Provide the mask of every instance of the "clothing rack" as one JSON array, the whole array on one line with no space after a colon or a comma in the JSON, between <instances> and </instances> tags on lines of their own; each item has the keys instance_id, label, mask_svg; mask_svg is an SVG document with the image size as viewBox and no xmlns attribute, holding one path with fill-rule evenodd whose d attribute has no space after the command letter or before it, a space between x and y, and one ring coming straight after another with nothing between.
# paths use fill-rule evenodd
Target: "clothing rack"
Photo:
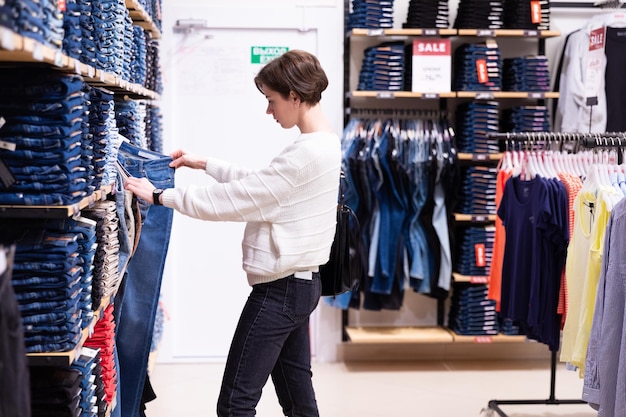
<instances>
[{"instance_id":1,"label":"clothing rack","mask_svg":"<svg viewBox=\"0 0 626 417\"><path fill-rule=\"evenodd\" d=\"M626 146L626 132L587 133L555 132L518 132L514 133L494 133L488 134L488 138L509 142L525 142L530 144L551 143L561 143L566 142L575 143L586 148L606 147L613 148Z\"/></svg>"},{"instance_id":2,"label":"clothing rack","mask_svg":"<svg viewBox=\"0 0 626 417\"><path fill-rule=\"evenodd\" d=\"M405 117L428 118L434 119L446 117L450 114L446 111L442 110L424 109L409 109L403 108L395 109L373 108L350 108L345 111L346 113L353 117L393 117L398 118Z\"/></svg>"},{"instance_id":3,"label":"clothing rack","mask_svg":"<svg viewBox=\"0 0 626 417\"><path fill-rule=\"evenodd\" d=\"M488 134L489 137L503 141L537 143L574 142L586 148L607 147L621 147L626 146L626 132L588 133L548 132L521 132L517 133L498 133ZM555 398L556 376L557 352L551 351L550 380L550 388L549 397L545 399L490 400L488 404L488 409L495 411L500 417L509 417L501 410L500 405L549 405L572 404L589 404L581 399L559 399Z\"/></svg>"},{"instance_id":4,"label":"clothing rack","mask_svg":"<svg viewBox=\"0 0 626 417\"><path fill-rule=\"evenodd\" d=\"M623 8L623 1L613 0L609 0L607 1L585 2L551 1L550 4L550 8L600 8L604 9L613 8Z\"/></svg>"}]
</instances>

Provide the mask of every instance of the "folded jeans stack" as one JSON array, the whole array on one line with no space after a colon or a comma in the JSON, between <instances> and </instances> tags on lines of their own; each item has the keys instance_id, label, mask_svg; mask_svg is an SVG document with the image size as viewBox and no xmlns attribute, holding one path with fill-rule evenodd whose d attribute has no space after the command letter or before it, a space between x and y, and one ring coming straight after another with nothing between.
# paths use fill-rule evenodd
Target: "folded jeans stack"
<instances>
[{"instance_id":1,"label":"folded jeans stack","mask_svg":"<svg viewBox=\"0 0 626 417\"><path fill-rule=\"evenodd\" d=\"M76 203L91 193L88 179L94 175L89 135L87 129L87 98L83 90L84 83L80 76L60 74L51 70L0 71L0 113L5 123L0 126L0 140L6 145L0 148L0 158L16 181L0 184L0 204L27 205L67 205Z\"/></svg>"},{"instance_id":2,"label":"folded jeans stack","mask_svg":"<svg viewBox=\"0 0 626 417\"><path fill-rule=\"evenodd\" d=\"M64 34L63 25L63 14L59 7L59 3L55 0L5 0L0 3L0 26L4 26L21 35L35 40L45 45L55 49L61 49Z\"/></svg>"},{"instance_id":3,"label":"folded jeans stack","mask_svg":"<svg viewBox=\"0 0 626 417\"><path fill-rule=\"evenodd\" d=\"M504 28L511 29L542 30L549 30L550 26L550 0L540 0L533 2L526 0L505 0L503 15ZM539 11L533 10L533 3L539 3Z\"/></svg>"},{"instance_id":4,"label":"folded jeans stack","mask_svg":"<svg viewBox=\"0 0 626 417\"><path fill-rule=\"evenodd\" d=\"M448 0L410 0L406 23L402 24L404 28L430 28L445 29L449 27L449 7Z\"/></svg>"},{"instance_id":5,"label":"folded jeans stack","mask_svg":"<svg viewBox=\"0 0 626 417\"><path fill-rule=\"evenodd\" d=\"M495 41L491 40L483 43L470 44L468 43L460 46L455 50L453 60L454 64L453 69L453 89L457 91L502 91L502 61L500 50Z\"/></svg>"},{"instance_id":6,"label":"folded jeans stack","mask_svg":"<svg viewBox=\"0 0 626 417\"><path fill-rule=\"evenodd\" d=\"M550 76L547 56L525 56L523 57L507 58L503 60L503 73L502 86L504 91L544 92L550 91Z\"/></svg>"},{"instance_id":7,"label":"folded jeans stack","mask_svg":"<svg viewBox=\"0 0 626 417\"><path fill-rule=\"evenodd\" d=\"M497 168L486 166L473 166L463 170L463 183L460 192L458 209L460 213L474 215L492 215L496 213L495 195L496 191L496 186Z\"/></svg>"},{"instance_id":8,"label":"folded jeans stack","mask_svg":"<svg viewBox=\"0 0 626 417\"><path fill-rule=\"evenodd\" d=\"M489 275L493 249L495 230L492 226L486 226L482 227L469 227L461 229L460 238L460 244L458 248L459 255L456 257L455 268L456 272L468 276L487 276Z\"/></svg>"},{"instance_id":9,"label":"folded jeans stack","mask_svg":"<svg viewBox=\"0 0 626 417\"><path fill-rule=\"evenodd\" d=\"M503 0L461 0L458 7L457 14L454 24L454 28L459 29L501 29L503 26Z\"/></svg>"},{"instance_id":10,"label":"folded jeans stack","mask_svg":"<svg viewBox=\"0 0 626 417\"><path fill-rule=\"evenodd\" d=\"M56 367L52 368L48 367L30 367L31 377L32 417L78 417L83 416L83 411L80 406L81 402L81 389L82 375L80 370L71 368Z\"/></svg>"},{"instance_id":11,"label":"folded jeans stack","mask_svg":"<svg viewBox=\"0 0 626 417\"><path fill-rule=\"evenodd\" d=\"M405 57L405 47L403 42L389 42L366 48L359 77L358 90L375 91L400 91L404 89Z\"/></svg>"},{"instance_id":12,"label":"folded jeans stack","mask_svg":"<svg viewBox=\"0 0 626 417\"><path fill-rule=\"evenodd\" d=\"M95 174L94 178L91 184L95 189L99 189L104 185L112 185L116 180L117 170L116 172L115 162L117 158L115 145L119 140L114 108L113 94L102 89L94 88L88 86L84 87L89 97L89 133L92 139L93 157L93 163Z\"/></svg>"},{"instance_id":13,"label":"folded jeans stack","mask_svg":"<svg viewBox=\"0 0 626 417\"><path fill-rule=\"evenodd\" d=\"M503 132L546 132L551 131L549 109L545 106L517 106L504 110L502 113L502 120L501 124Z\"/></svg>"},{"instance_id":14,"label":"folded jeans stack","mask_svg":"<svg viewBox=\"0 0 626 417\"><path fill-rule=\"evenodd\" d=\"M6 233L17 233L21 230L21 238L16 246L12 283L22 319L26 349L29 353L68 351L74 348L80 340L83 323L83 309L91 310L88 294L83 297L82 292L89 291L89 273L83 270L81 250L78 240L80 232L66 232L57 226L63 226L67 230L73 226L70 220L63 225L58 221L51 221L44 225L40 225L27 229L11 229L10 225L4 227ZM84 248L86 257L92 248Z\"/></svg>"},{"instance_id":15,"label":"folded jeans stack","mask_svg":"<svg viewBox=\"0 0 626 417\"><path fill-rule=\"evenodd\" d=\"M477 285L457 283L455 285L453 294L451 298L451 305L449 317L449 327L458 334L478 336L483 335L494 335L498 334L499 328L497 314L495 307L495 300L486 299L488 290L486 285Z\"/></svg>"},{"instance_id":16,"label":"folded jeans stack","mask_svg":"<svg viewBox=\"0 0 626 417\"><path fill-rule=\"evenodd\" d=\"M348 26L350 29L359 28L371 29L386 28L393 28L394 16L394 0L352 0L352 9L348 17Z\"/></svg>"},{"instance_id":17,"label":"folded jeans stack","mask_svg":"<svg viewBox=\"0 0 626 417\"><path fill-rule=\"evenodd\" d=\"M131 144L143 148L147 148L146 123L147 113L146 104L142 102L121 99L115 101L115 115L117 127L121 135L125 138L129 140Z\"/></svg>"},{"instance_id":18,"label":"folded jeans stack","mask_svg":"<svg viewBox=\"0 0 626 417\"><path fill-rule=\"evenodd\" d=\"M76 358L70 367L70 369L79 371L81 376L80 385L80 399L79 406L82 412L79 416L83 417L94 417L98 416L98 394L103 391L103 385L101 373L101 367L97 366L99 362L100 358L99 350L82 347L79 352Z\"/></svg>"},{"instance_id":19,"label":"folded jeans stack","mask_svg":"<svg viewBox=\"0 0 626 417\"><path fill-rule=\"evenodd\" d=\"M495 101L475 101L458 104L457 108L456 129L457 147L459 152L470 153L495 153L499 152L499 145L497 140L489 137L489 133L497 133L499 130L499 103Z\"/></svg>"},{"instance_id":20,"label":"folded jeans stack","mask_svg":"<svg viewBox=\"0 0 626 417\"><path fill-rule=\"evenodd\" d=\"M118 236L119 226L119 222L117 216L117 207L115 201L99 201L93 206L83 210L82 215L96 222L96 226L97 246L94 258L93 280L92 291L92 300L94 308L98 308L112 296L115 295L120 285L121 278L119 271L120 256L119 255L120 245Z\"/></svg>"}]
</instances>

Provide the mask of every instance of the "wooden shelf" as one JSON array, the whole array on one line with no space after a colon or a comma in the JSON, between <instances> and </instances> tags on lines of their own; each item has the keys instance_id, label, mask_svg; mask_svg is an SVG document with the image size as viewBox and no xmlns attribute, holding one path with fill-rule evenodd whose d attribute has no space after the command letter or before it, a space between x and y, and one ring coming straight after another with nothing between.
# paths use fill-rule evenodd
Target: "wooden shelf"
<instances>
[{"instance_id":1,"label":"wooden shelf","mask_svg":"<svg viewBox=\"0 0 626 417\"><path fill-rule=\"evenodd\" d=\"M355 28L348 32L347 37L396 37L401 36L405 37L418 36L467 36L490 37L510 37L533 38L544 38L557 37L561 35L560 31L548 30L501 29L492 30L490 29L442 29L418 28L396 29L369 29Z\"/></svg>"},{"instance_id":2,"label":"wooden shelf","mask_svg":"<svg viewBox=\"0 0 626 417\"><path fill-rule=\"evenodd\" d=\"M125 0L125 3L128 10L131 18L135 24L149 31L154 39L159 39L161 36L161 32L154 21L140 4L137 0Z\"/></svg>"},{"instance_id":3,"label":"wooden shelf","mask_svg":"<svg viewBox=\"0 0 626 417\"><path fill-rule=\"evenodd\" d=\"M503 91L460 91L456 93L456 97L461 98L484 99L551 99L560 97L558 92L525 92Z\"/></svg>"},{"instance_id":4,"label":"wooden shelf","mask_svg":"<svg viewBox=\"0 0 626 417\"><path fill-rule=\"evenodd\" d=\"M465 282L475 284L488 284L489 282L489 276L471 276L463 275L459 273L455 272L452 273L452 274L454 282Z\"/></svg>"},{"instance_id":5,"label":"wooden shelf","mask_svg":"<svg viewBox=\"0 0 626 417\"><path fill-rule=\"evenodd\" d=\"M0 218L36 218L59 219L71 217L80 213L81 210L92 206L98 201L105 200L107 195L112 192L112 186L106 186L99 190L95 191L92 195L86 197L76 204L59 206L14 205L0 205Z\"/></svg>"},{"instance_id":6,"label":"wooden shelf","mask_svg":"<svg viewBox=\"0 0 626 417\"><path fill-rule=\"evenodd\" d=\"M501 334L484 336L479 335L477 336L471 336L459 335L451 331L454 343L466 343L479 344L502 343L525 343L531 341L527 337L523 335L519 335L511 336Z\"/></svg>"},{"instance_id":7,"label":"wooden shelf","mask_svg":"<svg viewBox=\"0 0 626 417\"><path fill-rule=\"evenodd\" d=\"M451 343L453 340L451 333L446 329L442 327L346 327L346 331L349 337L350 343L361 344L382 344L390 343L394 344L403 343Z\"/></svg>"},{"instance_id":8,"label":"wooden shelf","mask_svg":"<svg viewBox=\"0 0 626 417\"><path fill-rule=\"evenodd\" d=\"M457 153L458 160L467 161L499 161L502 157L502 153L489 154L477 153Z\"/></svg>"},{"instance_id":9,"label":"wooden shelf","mask_svg":"<svg viewBox=\"0 0 626 417\"><path fill-rule=\"evenodd\" d=\"M394 344L440 344L463 343L467 344L518 343L525 343L530 341L523 335L510 336L501 334L493 335L485 335L469 336L459 335L447 328L437 326L433 327L420 327L393 326L389 327L346 327L346 331L349 337L348 344L355 345Z\"/></svg>"},{"instance_id":10,"label":"wooden shelf","mask_svg":"<svg viewBox=\"0 0 626 417\"><path fill-rule=\"evenodd\" d=\"M557 37L561 35L560 31L548 30L535 30L513 29L458 29L458 36L467 36L490 37L510 37L533 38L544 38Z\"/></svg>"},{"instance_id":11,"label":"wooden shelf","mask_svg":"<svg viewBox=\"0 0 626 417\"><path fill-rule=\"evenodd\" d=\"M19 35L6 28L0 27L0 62L8 64L43 64L64 72L76 74L82 76L87 83L99 87L104 87L120 94L127 94L130 98L159 100L159 95L155 92L147 89L140 85L127 82L115 74L105 72L83 63L62 53L61 50L49 47L38 42L33 39Z\"/></svg>"},{"instance_id":12,"label":"wooden shelf","mask_svg":"<svg viewBox=\"0 0 626 417\"><path fill-rule=\"evenodd\" d=\"M392 37L431 36L453 36L457 35L457 29L429 29L425 28L407 29L364 29L356 28L347 33L347 37Z\"/></svg>"},{"instance_id":13,"label":"wooden shelf","mask_svg":"<svg viewBox=\"0 0 626 417\"><path fill-rule=\"evenodd\" d=\"M452 98L456 97L456 92L425 93L405 91L370 91L356 90L348 93L351 98L366 98L389 99L401 98L424 99L429 99Z\"/></svg>"},{"instance_id":14,"label":"wooden shelf","mask_svg":"<svg viewBox=\"0 0 626 417\"><path fill-rule=\"evenodd\" d=\"M378 91L354 90L347 93L349 98L365 98L388 99L404 98L419 99L461 98L481 99L485 100L502 99L551 99L560 97L558 92L516 92L494 91L460 91L433 93L416 92L406 91Z\"/></svg>"},{"instance_id":15,"label":"wooden shelf","mask_svg":"<svg viewBox=\"0 0 626 417\"><path fill-rule=\"evenodd\" d=\"M496 220L496 214L470 214L454 213L454 217L455 221L460 222L492 222Z\"/></svg>"}]
</instances>

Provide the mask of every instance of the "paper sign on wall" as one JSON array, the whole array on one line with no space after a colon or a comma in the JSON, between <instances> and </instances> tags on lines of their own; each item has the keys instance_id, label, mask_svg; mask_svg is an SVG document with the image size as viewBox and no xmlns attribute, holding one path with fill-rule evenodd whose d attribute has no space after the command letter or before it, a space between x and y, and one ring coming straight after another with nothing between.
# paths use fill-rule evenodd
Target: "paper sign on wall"
<instances>
[{"instance_id":1,"label":"paper sign on wall","mask_svg":"<svg viewBox=\"0 0 626 417\"><path fill-rule=\"evenodd\" d=\"M415 39L413 42L412 67L412 91L430 93L451 92L451 44L450 39L432 38L425 39Z\"/></svg>"}]
</instances>

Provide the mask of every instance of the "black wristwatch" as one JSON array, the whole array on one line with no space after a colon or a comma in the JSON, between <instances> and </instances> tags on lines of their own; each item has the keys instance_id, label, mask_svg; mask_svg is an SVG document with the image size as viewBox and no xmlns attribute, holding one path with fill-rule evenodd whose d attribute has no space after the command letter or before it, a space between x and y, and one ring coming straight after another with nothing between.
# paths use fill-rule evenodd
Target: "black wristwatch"
<instances>
[{"instance_id":1,"label":"black wristwatch","mask_svg":"<svg viewBox=\"0 0 626 417\"><path fill-rule=\"evenodd\" d=\"M153 204L156 205L162 205L161 200L160 202L160 197L164 190L159 188L155 188L153 191Z\"/></svg>"}]
</instances>

